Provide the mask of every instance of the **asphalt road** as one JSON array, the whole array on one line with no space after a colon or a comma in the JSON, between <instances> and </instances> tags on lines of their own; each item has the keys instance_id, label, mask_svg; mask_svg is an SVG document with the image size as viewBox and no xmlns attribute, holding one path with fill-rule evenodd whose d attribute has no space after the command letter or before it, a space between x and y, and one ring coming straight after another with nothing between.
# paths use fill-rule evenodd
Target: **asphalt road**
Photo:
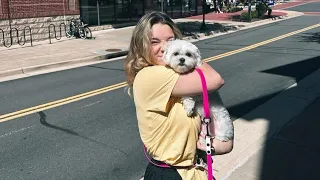
<instances>
[{"instance_id":1,"label":"asphalt road","mask_svg":"<svg viewBox=\"0 0 320 180\"><path fill-rule=\"evenodd\" d=\"M294 11L305 12L319 12L320 8L320 2L310 2L312 3L308 3L300 6L296 6L291 8L286 8L286 10Z\"/></svg>"},{"instance_id":2,"label":"asphalt road","mask_svg":"<svg viewBox=\"0 0 320 180\"><path fill-rule=\"evenodd\" d=\"M69 104L8 121L0 124L0 179L8 180L25 179L35 179L39 180L48 179L61 180L72 179L77 180L88 179L137 180L143 173L147 163L143 154L142 145L139 137L133 102L121 88L113 91ZM209 63L222 75L226 83L220 90L224 102L234 119L243 115L303 78L320 67L320 43L314 39L320 27L267 44L257 48L214 61ZM123 60L111 62L16 80L0 83L0 102L1 114L4 114L82 93L124 81ZM315 16L304 16L284 21L209 39L195 43L199 47L204 58L209 57L240 48L319 23L319 18Z\"/></svg>"}]
</instances>

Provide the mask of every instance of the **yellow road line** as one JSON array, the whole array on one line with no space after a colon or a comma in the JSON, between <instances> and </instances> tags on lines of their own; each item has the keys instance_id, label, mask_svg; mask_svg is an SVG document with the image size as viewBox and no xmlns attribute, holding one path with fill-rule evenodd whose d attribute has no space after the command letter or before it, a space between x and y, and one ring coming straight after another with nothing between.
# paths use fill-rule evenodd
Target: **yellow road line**
<instances>
[{"instance_id":1,"label":"yellow road line","mask_svg":"<svg viewBox=\"0 0 320 180\"><path fill-rule=\"evenodd\" d=\"M115 84L107 87L102 88L85 93L73 96L63 99L55 101L40 105L25 109L11 113L3 115L0 116L0 123L6 121L20 117L38 112L56 107L66 104L84 99L90 97L104 93L110 91L118 89L126 86L127 85L126 82L122 82L122 83Z\"/></svg>"},{"instance_id":2,"label":"yellow road line","mask_svg":"<svg viewBox=\"0 0 320 180\"><path fill-rule=\"evenodd\" d=\"M316 24L299 30L282 35L271 39L254 44L246 47L235 50L228 52L215 56L204 59L205 62L207 62L223 58L224 57L230 56L238 53L253 49L275 41L280 40L287 37L303 32L314 28L320 27L320 24Z\"/></svg>"},{"instance_id":3,"label":"yellow road line","mask_svg":"<svg viewBox=\"0 0 320 180\"><path fill-rule=\"evenodd\" d=\"M116 84L95 90L77 95L44 104L25 109L18 111L6 114L0 116L0 123L31 114L46 110L67 104L87 98L94 96L114 90L121 88L126 86L128 84L126 82L123 82ZM207 62L219 59L252 49L284 38L315 28L320 27L320 24L316 24L293 32L291 32L283 35L264 41L258 43L242 48L225 53L219 55L204 59L205 62Z\"/></svg>"}]
</instances>

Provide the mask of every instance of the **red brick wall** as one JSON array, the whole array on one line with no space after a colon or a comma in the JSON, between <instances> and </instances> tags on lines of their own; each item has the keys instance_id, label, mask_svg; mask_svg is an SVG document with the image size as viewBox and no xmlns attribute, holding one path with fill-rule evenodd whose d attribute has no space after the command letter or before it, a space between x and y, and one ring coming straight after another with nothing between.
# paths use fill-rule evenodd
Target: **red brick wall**
<instances>
[{"instance_id":1,"label":"red brick wall","mask_svg":"<svg viewBox=\"0 0 320 180\"><path fill-rule=\"evenodd\" d=\"M80 14L79 9L79 0L0 0L0 4L1 8L0 13L0 19L8 19L10 14L11 19L26 18L42 17L51 16L72 15L76 15Z\"/></svg>"}]
</instances>

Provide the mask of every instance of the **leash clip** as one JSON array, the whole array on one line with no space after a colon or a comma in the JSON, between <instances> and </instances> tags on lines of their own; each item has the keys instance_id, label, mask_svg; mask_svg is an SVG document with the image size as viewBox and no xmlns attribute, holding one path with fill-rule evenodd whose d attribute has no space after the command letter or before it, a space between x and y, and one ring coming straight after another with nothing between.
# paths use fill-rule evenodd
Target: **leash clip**
<instances>
[{"instance_id":1,"label":"leash clip","mask_svg":"<svg viewBox=\"0 0 320 180\"><path fill-rule=\"evenodd\" d=\"M205 124L209 124L212 120L211 117L205 117L204 116L203 121Z\"/></svg>"},{"instance_id":2,"label":"leash clip","mask_svg":"<svg viewBox=\"0 0 320 180\"><path fill-rule=\"evenodd\" d=\"M206 143L206 153L210 155L211 155L211 137L207 135L205 139Z\"/></svg>"}]
</instances>

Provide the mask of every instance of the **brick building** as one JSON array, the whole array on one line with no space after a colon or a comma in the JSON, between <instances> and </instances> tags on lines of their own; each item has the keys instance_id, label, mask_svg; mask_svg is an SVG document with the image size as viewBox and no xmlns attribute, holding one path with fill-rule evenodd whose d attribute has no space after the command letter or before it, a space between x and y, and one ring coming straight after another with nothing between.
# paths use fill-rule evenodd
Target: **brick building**
<instances>
[{"instance_id":1,"label":"brick building","mask_svg":"<svg viewBox=\"0 0 320 180\"><path fill-rule=\"evenodd\" d=\"M79 13L79 8L78 0L0 0L1 9L0 10L0 19L6 19L10 18L14 19L21 18L25 18L46 17L50 16L73 15L78 15Z\"/></svg>"},{"instance_id":2,"label":"brick building","mask_svg":"<svg viewBox=\"0 0 320 180\"><path fill-rule=\"evenodd\" d=\"M19 30L19 37L23 36L22 35L23 29L27 26L31 27L34 40L48 39L48 28L50 24L55 24L53 25L58 26L62 23L66 22L66 20L73 18L78 18L80 14L79 7L79 0L0 0L0 28L6 33L5 37L9 37L8 32L11 28L15 28ZM0 30L0 40L2 35Z\"/></svg>"},{"instance_id":3,"label":"brick building","mask_svg":"<svg viewBox=\"0 0 320 180\"><path fill-rule=\"evenodd\" d=\"M36 40L47 39L49 36L49 25L51 24L55 25L59 36L60 27L64 28L61 23L67 24L69 19L82 17L83 21L87 24L92 25L104 25L131 22L135 22L139 19L146 13L150 11L163 11L173 18L178 17L189 16L199 14L202 12L201 4L202 0L0 0L0 45L1 47L2 31L6 32L5 39L9 37L8 33L10 29L15 28L19 30L19 37L20 39L24 29L27 26L32 29L33 39Z\"/></svg>"},{"instance_id":4,"label":"brick building","mask_svg":"<svg viewBox=\"0 0 320 180\"><path fill-rule=\"evenodd\" d=\"M178 17L182 17L194 15L202 13L202 0L80 0L80 12L81 16L86 23L92 25L111 23L118 23L131 21L135 21L139 19L146 13L150 11L163 11L173 18Z\"/></svg>"}]
</instances>

